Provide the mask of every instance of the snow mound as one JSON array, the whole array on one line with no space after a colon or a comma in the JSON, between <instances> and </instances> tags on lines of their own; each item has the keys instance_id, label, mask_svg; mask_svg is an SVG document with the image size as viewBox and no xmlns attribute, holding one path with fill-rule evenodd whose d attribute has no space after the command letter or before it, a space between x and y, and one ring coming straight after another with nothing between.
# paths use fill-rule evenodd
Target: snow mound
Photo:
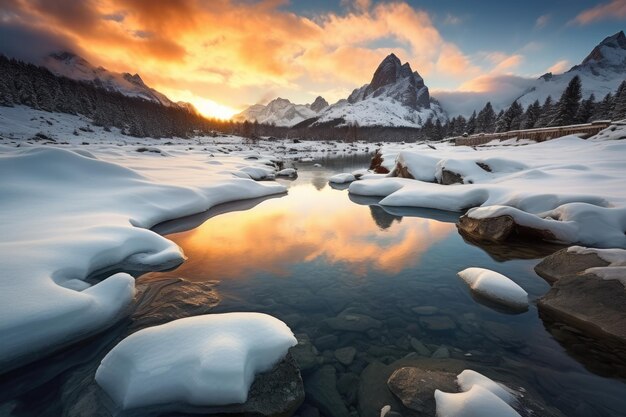
<instances>
[{"instance_id":1,"label":"snow mound","mask_svg":"<svg viewBox=\"0 0 626 417\"><path fill-rule=\"evenodd\" d=\"M470 287L473 292L491 301L510 307L518 309L528 307L528 295L526 291L509 278L494 271L486 269L472 267L459 272L458 274Z\"/></svg>"},{"instance_id":2,"label":"snow mound","mask_svg":"<svg viewBox=\"0 0 626 417\"><path fill-rule=\"evenodd\" d=\"M521 417L511 406L514 402L515 398L506 387L492 380L477 372L470 370L465 370L457 376L457 382L462 392L460 393L446 393L436 389L434 396L436 403L437 417Z\"/></svg>"},{"instance_id":3,"label":"snow mound","mask_svg":"<svg viewBox=\"0 0 626 417\"><path fill-rule=\"evenodd\" d=\"M184 318L162 325L141 330L124 339L105 356L96 372L96 381L122 409L169 403L183 403L193 405L222 405L244 403L248 395L248 390L257 373L268 371L286 355L290 347L296 345L297 341L289 328L281 321L268 315L259 313L225 313Z\"/></svg>"},{"instance_id":4,"label":"snow mound","mask_svg":"<svg viewBox=\"0 0 626 417\"><path fill-rule=\"evenodd\" d=\"M293 168L286 168L277 172L276 175L278 177L291 177L289 178L297 177L297 171Z\"/></svg>"},{"instance_id":5,"label":"snow mound","mask_svg":"<svg viewBox=\"0 0 626 417\"><path fill-rule=\"evenodd\" d=\"M247 179L234 178L232 174L247 165L241 158L223 157L223 165L215 166L205 164L206 157L176 156L162 158L156 165L154 159L129 147L125 153L110 149L97 151L93 148L88 156L55 147L20 148L0 146L0 212L3 222L0 238L0 263L4 271L0 284L0 372L7 371L67 345L90 336L110 326L125 313L134 296L134 280L127 274L116 274L92 286L84 280L95 272L115 266L127 270L159 270L173 267L184 261L184 255L174 243L147 229L160 222L204 211L219 203L285 192L285 187L275 184L263 184ZM105 157L119 162L106 162Z\"/></svg>"},{"instance_id":6,"label":"snow mound","mask_svg":"<svg viewBox=\"0 0 626 417\"><path fill-rule=\"evenodd\" d=\"M350 173L341 173L332 176L329 178L329 182L334 183L342 184L345 183L349 183L355 181L356 179L354 175Z\"/></svg>"},{"instance_id":7,"label":"snow mound","mask_svg":"<svg viewBox=\"0 0 626 417\"><path fill-rule=\"evenodd\" d=\"M626 140L615 140L615 134L607 135L606 130L586 141L572 135L544 142L515 147L498 145L485 148L473 148L442 143L411 145L390 148L384 147L379 152L383 159L382 166L389 168L398 166L416 179L385 177L373 179L368 176L350 185L349 192L354 194L383 197L379 204L387 206L428 208L451 211L464 211L470 208L477 208L468 213L469 217L480 218L498 215L512 215L518 224L553 232L556 240L565 243L579 243L589 246L626 248L626 194L622 181L626 174ZM444 170L458 175L463 183L452 186L440 184ZM621 124L608 129L622 130Z\"/></svg>"}]
</instances>

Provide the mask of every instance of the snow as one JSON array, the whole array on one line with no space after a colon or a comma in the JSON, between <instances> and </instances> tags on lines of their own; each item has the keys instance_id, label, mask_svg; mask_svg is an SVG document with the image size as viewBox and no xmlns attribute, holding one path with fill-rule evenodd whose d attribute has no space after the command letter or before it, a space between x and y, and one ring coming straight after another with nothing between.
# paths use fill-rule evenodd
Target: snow
<instances>
[{"instance_id":1,"label":"snow","mask_svg":"<svg viewBox=\"0 0 626 417\"><path fill-rule=\"evenodd\" d=\"M354 175L350 173L341 173L334 175L329 178L329 182L334 183L342 184L345 183L349 183L355 181L356 179Z\"/></svg>"},{"instance_id":2,"label":"snow","mask_svg":"<svg viewBox=\"0 0 626 417\"><path fill-rule=\"evenodd\" d=\"M176 244L147 229L160 222L203 211L225 202L285 192L283 185L257 182L236 177L258 163L238 156L213 157L205 153L187 153L172 149L168 157L146 152L136 152L134 147L121 147L101 144L88 147L79 152L52 146L31 146L21 141L21 147L0 145L0 215L3 221L0 237L0 262L4 271L0 286L0 333L4 342L0 345L0 368L4 371L33 360L42 355L103 330L124 315L134 295L134 280L127 274L113 275L92 286L84 280L95 272L114 266L127 270L157 270L170 268L183 261L184 256Z\"/></svg>"},{"instance_id":3,"label":"snow","mask_svg":"<svg viewBox=\"0 0 626 417\"><path fill-rule=\"evenodd\" d=\"M286 168L282 170L281 170L276 173L276 176L289 177L297 177L297 171L293 168Z\"/></svg>"},{"instance_id":4,"label":"snow","mask_svg":"<svg viewBox=\"0 0 626 417\"><path fill-rule=\"evenodd\" d=\"M436 409L437 417L521 417L510 405L514 403L515 398L506 387L492 380L477 372L470 370L465 370L457 376L457 382L462 392L458 393L446 393L436 389L435 393Z\"/></svg>"},{"instance_id":5,"label":"snow","mask_svg":"<svg viewBox=\"0 0 626 417\"><path fill-rule=\"evenodd\" d=\"M308 105L295 104L286 99L276 98L266 105L258 104L249 107L242 112L234 116L232 120L239 121L243 121L247 120L252 122L256 121L265 124L274 124L277 126L293 126L303 121L317 116L318 113Z\"/></svg>"},{"instance_id":6,"label":"snow","mask_svg":"<svg viewBox=\"0 0 626 417\"><path fill-rule=\"evenodd\" d=\"M503 275L491 270L481 268L471 267L459 272L458 275L470 286L471 290L477 294L497 303L514 308L528 308L528 295L526 291L509 278Z\"/></svg>"},{"instance_id":7,"label":"snow","mask_svg":"<svg viewBox=\"0 0 626 417\"><path fill-rule=\"evenodd\" d=\"M434 149L425 144L385 147L381 149L384 166L393 169L400 162L417 180L389 177L383 178L366 176L350 185L349 191L354 194L384 197L379 204L387 206L432 208L450 211L462 211L473 207L467 214L475 219L507 214L515 218L520 224L551 231L558 241L600 247L626 247L626 193L623 180L626 176L626 141L614 139L626 137L626 124L617 124L586 140L571 136L521 146L457 147L447 143L438 143ZM442 185L434 181L440 181L443 169L460 174L464 184Z\"/></svg>"},{"instance_id":8,"label":"snow","mask_svg":"<svg viewBox=\"0 0 626 417\"><path fill-rule=\"evenodd\" d=\"M581 254L595 254L600 258L609 263L609 265L604 267L598 267L588 268L584 273L591 273L605 280L616 280L626 287L626 250L620 249L602 249L588 248L577 246L572 246L567 249L570 252Z\"/></svg>"},{"instance_id":9,"label":"snow","mask_svg":"<svg viewBox=\"0 0 626 417\"><path fill-rule=\"evenodd\" d=\"M95 380L121 408L125 409L162 404L181 403L198 406L222 405L244 403L248 396L248 391L256 374L267 371L285 357L289 348L298 343L293 334L283 322L269 315L258 313L224 313L183 318L161 325L141 330L124 339L105 356L96 372Z\"/></svg>"}]
</instances>

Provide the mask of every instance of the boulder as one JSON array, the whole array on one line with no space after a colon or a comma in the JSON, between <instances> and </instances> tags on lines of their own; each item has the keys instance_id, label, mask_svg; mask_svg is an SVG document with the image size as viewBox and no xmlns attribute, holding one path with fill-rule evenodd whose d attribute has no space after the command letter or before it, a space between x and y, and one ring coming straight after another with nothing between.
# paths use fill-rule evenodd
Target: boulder
<instances>
[{"instance_id":1,"label":"boulder","mask_svg":"<svg viewBox=\"0 0 626 417\"><path fill-rule=\"evenodd\" d=\"M337 389L337 381L335 368L329 365L325 365L318 370L306 379L305 387L307 402L312 404L320 410L326 417L349 417L350 414L342 398Z\"/></svg>"},{"instance_id":2,"label":"boulder","mask_svg":"<svg viewBox=\"0 0 626 417\"><path fill-rule=\"evenodd\" d=\"M436 406L434 398L434 391L437 389L447 392L458 392L458 388L456 382L456 375L448 372L427 370L414 367L403 367L394 371L387 381L387 385L389 389L396 397L400 399L404 406L410 409L426 415L435 415Z\"/></svg>"},{"instance_id":3,"label":"boulder","mask_svg":"<svg viewBox=\"0 0 626 417\"><path fill-rule=\"evenodd\" d=\"M378 148L375 152L374 156L372 158L369 169L376 173L382 174L386 174L389 173L389 170L383 166L382 167L383 159L382 154Z\"/></svg>"},{"instance_id":4,"label":"boulder","mask_svg":"<svg viewBox=\"0 0 626 417\"><path fill-rule=\"evenodd\" d=\"M334 355L337 360L342 364L348 366L352 363L356 354L356 348L348 346L335 350Z\"/></svg>"},{"instance_id":5,"label":"boulder","mask_svg":"<svg viewBox=\"0 0 626 417\"><path fill-rule=\"evenodd\" d=\"M464 182L462 175L446 169L442 169L441 175L440 184L445 185L459 184L463 184Z\"/></svg>"},{"instance_id":6,"label":"boulder","mask_svg":"<svg viewBox=\"0 0 626 417\"><path fill-rule=\"evenodd\" d=\"M553 283L564 277L575 275L584 271L589 268L596 267L601 267L608 266L610 263L602 259L595 253L581 253L570 251L566 248L559 251L545 258L538 264L534 268L536 273L550 283Z\"/></svg>"},{"instance_id":7,"label":"boulder","mask_svg":"<svg viewBox=\"0 0 626 417\"><path fill-rule=\"evenodd\" d=\"M517 224L512 216L508 215L502 215L494 217L478 218L469 217L467 214L460 217L457 227L462 235L466 235L473 240L500 243L513 238L532 239L551 241L556 241L558 240L551 231L541 229L537 229Z\"/></svg>"}]
</instances>

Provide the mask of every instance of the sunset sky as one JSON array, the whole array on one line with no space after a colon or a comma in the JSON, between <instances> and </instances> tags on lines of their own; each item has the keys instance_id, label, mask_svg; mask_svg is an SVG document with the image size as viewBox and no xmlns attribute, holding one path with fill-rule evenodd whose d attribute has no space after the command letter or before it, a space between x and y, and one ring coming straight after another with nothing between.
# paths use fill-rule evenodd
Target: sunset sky
<instances>
[{"instance_id":1,"label":"sunset sky","mask_svg":"<svg viewBox=\"0 0 626 417\"><path fill-rule=\"evenodd\" d=\"M548 71L561 72L580 62L593 47L604 38L623 29L626 18L626 0L598 1L571 0L541 1L456 1L442 0L373 2L366 0L285 1L171 0L1 0L0 5L0 53L35 62L52 51L70 50L109 70L139 73L146 83L176 100L190 101L205 113L225 117L255 103L263 103L278 96L300 103L310 102L319 94L332 103L369 81L378 63L391 52L420 72L435 97L446 99L464 96L490 97L508 89L523 88L524 83Z\"/></svg>"}]
</instances>

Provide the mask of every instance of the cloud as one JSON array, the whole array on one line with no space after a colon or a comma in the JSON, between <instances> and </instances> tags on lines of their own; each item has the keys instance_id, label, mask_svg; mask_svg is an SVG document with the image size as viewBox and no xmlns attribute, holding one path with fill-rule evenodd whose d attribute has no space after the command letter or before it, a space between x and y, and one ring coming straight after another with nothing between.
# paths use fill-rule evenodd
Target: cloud
<instances>
[{"instance_id":1,"label":"cloud","mask_svg":"<svg viewBox=\"0 0 626 417\"><path fill-rule=\"evenodd\" d=\"M626 19L626 0L613 0L609 2L601 4L589 9L587 9L578 14L570 23L581 25L585 25L599 21L611 19Z\"/></svg>"},{"instance_id":2,"label":"cloud","mask_svg":"<svg viewBox=\"0 0 626 417\"><path fill-rule=\"evenodd\" d=\"M535 28L542 28L546 26L549 22L551 18L552 17L548 14L546 14L539 16L536 20L535 24Z\"/></svg>"},{"instance_id":3,"label":"cloud","mask_svg":"<svg viewBox=\"0 0 626 417\"><path fill-rule=\"evenodd\" d=\"M448 13L447 13L443 21L444 24L447 25L457 25L461 23L463 19L462 19L458 16Z\"/></svg>"},{"instance_id":4,"label":"cloud","mask_svg":"<svg viewBox=\"0 0 626 417\"><path fill-rule=\"evenodd\" d=\"M330 102L347 96L351 90L369 81L374 69L386 55L393 52L419 72L431 85L437 81L461 85L482 75L507 72L519 65L522 55L493 55L490 60L475 60L441 35L428 13L401 1L376 3L361 0L344 2L344 9L308 17L289 11L282 0L243 1L225 0L204 1L195 0L69 0L62 2L42 0L6 0L0 4L0 25L5 34L0 40L0 51L14 56L35 58L60 49L67 49L78 53L93 63L114 71L139 72L148 85L170 92L174 100L184 99L188 93L232 107L257 102L270 90L295 101L310 101L323 92Z\"/></svg>"},{"instance_id":5,"label":"cloud","mask_svg":"<svg viewBox=\"0 0 626 417\"><path fill-rule=\"evenodd\" d=\"M551 72L557 74L563 73L564 72L569 69L571 65L570 64L568 60L559 60L547 69L546 72Z\"/></svg>"}]
</instances>

